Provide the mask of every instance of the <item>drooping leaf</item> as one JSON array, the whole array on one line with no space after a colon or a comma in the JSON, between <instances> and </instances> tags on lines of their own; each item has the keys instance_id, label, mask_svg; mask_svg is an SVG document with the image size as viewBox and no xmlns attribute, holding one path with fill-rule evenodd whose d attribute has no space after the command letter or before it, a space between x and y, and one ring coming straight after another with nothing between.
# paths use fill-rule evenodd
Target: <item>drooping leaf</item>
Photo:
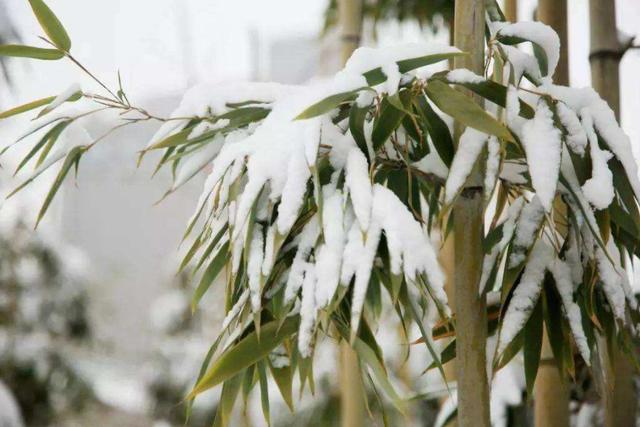
<instances>
[{"instance_id":1,"label":"drooping leaf","mask_svg":"<svg viewBox=\"0 0 640 427\"><path fill-rule=\"evenodd\" d=\"M58 49L40 48L31 46L17 45L0 45L0 56L19 57L43 60L58 60L64 57L64 53Z\"/></svg>"},{"instance_id":2,"label":"drooping leaf","mask_svg":"<svg viewBox=\"0 0 640 427\"><path fill-rule=\"evenodd\" d=\"M224 382L213 426L216 427L225 427L230 426L230 419L233 408L245 376L245 372L241 372Z\"/></svg>"},{"instance_id":3,"label":"drooping leaf","mask_svg":"<svg viewBox=\"0 0 640 427\"><path fill-rule=\"evenodd\" d=\"M360 89L344 92L332 95L312 105L306 109L295 118L295 120L300 120L309 119L327 113L336 108L341 104L345 102L352 101L355 99Z\"/></svg>"},{"instance_id":4,"label":"drooping leaf","mask_svg":"<svg viewBox=\"0 0 640 427\"><path fill-rule=\"evenodd\" d=\"M37 217L36 228L51 204L52 201L69 171L79 160L87 148L84 146L76 146L70 150L57 176L48 193Z\"/></svg>"},{"instance_id":5,"label":"drooping leaf","mask_svg":"<svg viewBox=\"0 0 640 427\"><path fill-rule=\"evenodd\" d=\"M28 0L36 17L45 33L47 34L51 42L60 49L68 52L71 47L71 41L65 29L59 20L49 7L45 4L43 0Z\"/></svg>"},{"instance_id":6,"label":"drooping leaf","mask_svg":"<svg viewBox=\"0 0 640 427\"><path fill-rule=\"evenodd\" d=\"M8 118L22 113L27 112L40 107L48 104L56 98L54 95L50 97L43 98L18 106L0 113L0 120Z\"/></svg>"},{"instance_id":7,"label":"drooping leaf","mask_svg":"<svg viewBox=\"0 0 640 427\"><path fill-rule=\"evenodd\" d=\"M194 387L190 395L194 396L223 382L232 377L242 370L260 360L266 356L286 338L294 333L298 329L299 321L299 315L289 317L283 322L281 326L279 321L275 320L261 326L260 338L259 339L255 331L246 336L236 344L227 349L212 365L208 371L203 377Z\"/></svg>"},{"instance_id":8,"label":"drooping leaf","mask_svg":"<svg viewBox=\"0 0 640 427\"><path fill-rule=\"evenodd\" d=\"M532 396L533 387L535 382L541 355L543 328L543 307L542 300L538 300L536 306L526 324L524 330L524 346L523 351L524 355L525 375L528 396Z\"/></svg>"},{"instance_id":9,"label":"drooping leaf","mask_svg":"<svg viewBox=\"0 0 640 427\"><path fill-rule=\"evenodd\" d=\"M446 60L461 56L468 55L466 52L450 52L448 53L441 53L428 55L420 57L401 60L397 62L398 68L400 73L406 73L409 71L425 66L437 63ZM370 87L386 81L387 77L380 67L364 72L365 77Z\"/></svg>"},{"instance_id":10,"label":"drooping leaf","mask_svg":"<svg viewBox=\"0 0 640 427\"><path fill-rule=\"evenodd\" d=\"M452 88L444 82L437 80L433 80L426 86L425 90L430 99L445 113L451 116L465 126L471 127L479 131L496 136L507 141L515 142L512 134L505 126L489 114L469 97L459 91Z\"/></svg>"},{"instance_id":11,"label":"drooping leaf","mask_svg":"<svg viewBox=\"0 0 640 427\"><path fill-rule=\"evenodd\" d=\"M450 167L454 154L454 148L452 136L447 125L437 113L433 109L425 96L420 96L414 101L416 108L423 120L436 150L438 154L447 167Z\"/></svg>"},{"instance_id":12,"label":"drooping leaf","mask_svg":"<svg viewBox=\"0 0 640 427\"><path fill-rule=\"evenodd\" d=\"M220 248L217 253L204 272L199 284L194 293L192 300L192 310L195 310L199 301L206 292L218 275L224 266L229 256L228 252L229 246L229 241L227 240Z\"/></svg>"}]
</instances>

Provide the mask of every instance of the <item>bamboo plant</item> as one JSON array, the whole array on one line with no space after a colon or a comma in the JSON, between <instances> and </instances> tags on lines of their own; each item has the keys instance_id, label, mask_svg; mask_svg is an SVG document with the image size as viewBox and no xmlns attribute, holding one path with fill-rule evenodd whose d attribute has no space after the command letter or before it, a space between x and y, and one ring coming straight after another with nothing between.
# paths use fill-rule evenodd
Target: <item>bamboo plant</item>
<instances>
[{"instance_id":1,"label":"bamboo plant","mask_svg":"<svg viewBox=\"0 0 640 427\"><path fill-rule=\"evenodd\" d=\"M599 334L627 350L635 339L638 306L629 286L630 257L639 254L640 183L630 144L607 104L593 91L554 85L551 78L558 61L559 37L542 23L508 23L495 2L487 0L485 17L486 53L481 73L463 69L436 71L430 66L475 53L454 48L413 45L382 49L358 49L334 79L306 86L287 86L265 83L199 86L189 91L178 109L170 117L159 117L130 101L120 80L113 89L93 75L72 53L72 42L60 22L42 0L29 0L46 36L48 47L0 46L0 54L47 60L69 60L96 81L95 91L74 86L60 95L41 99L0 114L0 118L36 111L36 120L17 144L36 141L17 168L35 167L33 173L8 195L12 197L54 164L59 171L39 213L38 222L46 212L65 178L106 135L84 141L61 138L89 117L109 110L121 112L114 130L144 121L161 121L161 127L138 159L145 162L149 153L160 153L157 167L173 170L174 181L167 195L209 166L213 166L184 235L192 241L181 267L195 263L193 309L207 291L221 292L226 318L204 361L188 400L213 387L222 387L215 425L228 425L235 401L259 385L265 417L269 419L268 377L274 380L287 404L294 409L292 382L296 374L303 388L314 388L313 365L315 344L324 339L347 340L358 355L363 376L397 411L404 412L408 401L394 389L375 330L383 304L393 305L406 332L406 341L424 344L432 357L424 369L437 369L456 356L456 318L449 309L443 287L444 277L437 260L437 229L443 237L454 231L460 198L477 192L486 226L481 226L482 266L477 298L487 298L487 330L491 338L490 364L493 373L523 351L528 393L535 383L544 327L562 375L573 376L577 356L590 366L593 355L600 352ZM440 353L433 340L455 337ZM464 128L455 145L451 119ZM553 210L556 196L565 201L567 212ZM469 182L475 164L482 164L480 179ZM474 351L484 358L486 343L480 342ZM533 56L519 47L531 44ZM427 321L428 315L440 319L435 325ZM410 335L414 324L421 336Z\"/></svg>"}]
</instances>

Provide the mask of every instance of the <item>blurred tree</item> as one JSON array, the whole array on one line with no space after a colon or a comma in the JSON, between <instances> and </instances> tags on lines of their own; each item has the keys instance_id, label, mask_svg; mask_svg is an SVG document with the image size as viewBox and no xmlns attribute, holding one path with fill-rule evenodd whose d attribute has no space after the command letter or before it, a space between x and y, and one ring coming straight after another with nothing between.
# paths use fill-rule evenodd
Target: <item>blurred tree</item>
<instances>
[{"instance_id":1,"label":"blurred tree","mask_svg":"<svg viewBox=\"0 0 640 427\"><path fill-rule=\"evenodd\" d=\"M85 342L91 337L87 312L87 297L84 289L85 279L70 269L58 251L35 235L22 222L18 221L11 228L4 227L0 235L0 376L16 397L28 426L49 425L59 415L72 408L79 409L91 394L88 387L73 368L71 359L65 351L64 344Z\"/></svg>"}]
</instances>

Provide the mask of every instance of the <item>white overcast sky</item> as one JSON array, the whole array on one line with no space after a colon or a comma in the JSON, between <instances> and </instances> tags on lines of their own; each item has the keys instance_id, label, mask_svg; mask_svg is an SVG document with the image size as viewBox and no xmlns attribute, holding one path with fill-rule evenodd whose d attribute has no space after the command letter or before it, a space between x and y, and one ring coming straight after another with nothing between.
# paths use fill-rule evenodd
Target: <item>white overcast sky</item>
<instances>
[{"instance_id":1,"label":"white overcast sky","mask_svg":"<svg viewBox=\"0 0 640 427\"><path fill-rule=\"evenodd\" d=\"M191 81L206 81L244 80L249 78L251 69L250 34L253 30L263 37L276 38L288 35L314 36L319 34L327 0L47 0L49 4L62 20L74 42L73 53L106 81L115 82L115 70L120 69L128 90L138 97L181 92ZM4 103L16 103L61 91L81 76L72 66L61 61L53 63L40 63L20 66L19 90ZM590 81L588 62L589 31L588 0L569 0L571 82L574 87L588 85ZM621 68L622 124L636 145L640 145L640 82L640 51L627 53ZM40 31L26 0L10 0L7 5L26 42L38 43L36 36ZM640 35L640 0L617 0L618 26L626 33ZM520 20L530 20L535 0L520 0Z\"/></svg>"}]
</instances>

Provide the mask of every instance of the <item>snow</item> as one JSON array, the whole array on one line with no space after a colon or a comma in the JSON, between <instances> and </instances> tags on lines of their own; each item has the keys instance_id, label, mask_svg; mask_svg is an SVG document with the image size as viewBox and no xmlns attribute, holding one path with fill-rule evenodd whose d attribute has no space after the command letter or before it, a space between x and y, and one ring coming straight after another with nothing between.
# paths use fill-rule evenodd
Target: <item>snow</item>
<instances>
[{"instance_id":1,"label":"snow","mask_svg":"<svg viewBox=\"0 0 640 427\"><path fill-rule=\"evenodd\" d=\"M445 203L450 204L455 198L465 183L467 178L471 172L475 163L477 160L488 137L488 135L472 128L468 127L460 137L458 147L454 156L451 167L445 186Z\"/></svg>"},{"instance_id":2,"label":"snow","mask_svg":"<svg viewBox=\"0 0 640 427\"><path fill-rule=\"evenodd\" d=\"M589 111L583 111L582 116L582 122L588 137L592 167L592 175L585 183L582 187L585 198L597 209L606 209L611 203L615 195L613 184L613 176L607 165L612 156L610 152L600 149L598 144L597 137L593 128L593 124Z\"/></svg>"},{"instance_id":3,"label":"snow","mask_svg":"<svg viewBox=\"0 0 640 427\"><path fill-rule=\"evenodd\" d=\"M47 105L43 111L51 111L55 109L67 101L74 95L79 92L82 92L81 86L77 83L74 83L57 96L52 102Z\"/></svg>"},{"instance_id":4,"label":"snow","mask_svg":"<svg viewBox=\"0 0 640 427\"><path fill-rule=\"evenodd\" d=\"M306 262L318 238L320 231L317 215L314 215L304 227L298 238L298 248L290 269L285 290L285 303L289 303L294 299L304 280L304 272L306 268Z\"/></svg>"},{"instance_id":5,"label":"snow","mask_svg":"<svg viewBox=\"0 0 640 427\"><path fill-rule=\"evenodd\" d=\"M387 77L386 81L382 85L385 91L390 97L397 93L400 84L401 78L401 74L398 65L394 62L389 62L391 63L386 63L381 67L382 71Z\"/></svg>"},{"instance_id":6,"label":"snow","mask_svg":"<svg viewBox=\"0 0 640 427\"><path fill-rule=\"evenodd\" d=\"M312 339L317 313L317 305L315 300L316 270L314 264L307 263L305 267L304 279L302 286L302 299L300 311L301 318L298 336L298 347L301 355L305 358L310 356L312 351Z\"/></svg>"},{"instance_id":7,"label":"snow","mask_svg":"<svg viewBox=\"0 0 640 427\"><path fill-rule=\"evenodd\" d=\"M346 170L346 185L349 190L350 197L352 201L354 211L363 232L368 229L371 215L372 197L372 186L369 177L369 170L367 161L363 153L357 148L352 148L348 155Z\"/></svg>"},{"instance_id":8,"label":"snow","mask_svg":"<svg viewBox=\"0 0 640 427\"><path fill-rule=\"evenodd\" d=\"M623 276L625 273L615 266L600 247L595 247L595 256L603 290L612 309L614 316L625 323L625 294L622 285ZM608 251L611 247L607 247Z\"/></svg>"},{"instance_id":9,"label":"snow","mask_svg":"<svg viewBox=\"0 0 640 427\"><path fill-rule=\"evenodd\" d=\"M545 273L547 267L554 257L554 249L542 240L538 240L534 245L530 259L525 268L520 281L515 290L503 319L502 328L500 332L499 342L497 353L501 354L524 326L534 308L539 298Z\"/></svg>"},{"instance_id":10,"label":"snow","mask_svg":"<svg viewBox=\"0 0 640 427\"><path fill-rule=\"evenodd\" d=\"M581 312L579 306L573 301L573 284L570 267L564 262L556 257L549 265L549 270L554 278L555 284L561 299L565 315L568 321L574 340L583 359L587 365L590 365L591 354L587 339L583 329Z\"/></svg>"},{"instance_id":11,"label":"snow","mask_svg":"<svg viewBox=\"0 0 640 427\"><path fill-rule=\"evenodd\" d=\"M532 200L523 207L517 222L515 236L512 246L512 250L508 264L509 268L515 267L524 261L528 250L534 242L537 232L544 217L544 211L542 206L538 197L534 196Z\"/></svg>"},{"instance_id":12,"label":"snow","mask_svg":"<svg viewBox=\"0 0 640 427\"><path fill-rule=\"evenodd\" d=\"M560 54L560 41L556 32L549 26L539 22L519 22L504 25L498 30L498 34L502 36L518 37L533 42L542 48L546 55L548 70L540 70L543 76L552 76L558 63Z\"/></svg>"},{"instance_id":13,"label":"snow","mask_svg":"<svg viewBox=\"0 0 640 427\"><path fill-rule=\"evenodd\" d=\"M458 84L480 84L485 82L487 80L485 78L465 68L459 68L448 72L446 76L446 80L451 83Z\"/></svg>"},{"instance_id":14,"label":"snow","mask_svg":"<svg viewBox=\"0 0 640 427\"><path fill-rule=\"evenodd\" d=\"M559 130L554 126L553 115L545 100L539 100L534 118L523 125L522 132L522 142L524 146L533 187L547 213L551 211L557 185L560 168L561 154L561 135Z\"/></svg>"},{"instance_id":15,"label":"snow","mask_svg":"<svg viewBox=\"0 0 640 427\"><path fill-rule=\"evenodd\" d=\"M183 159L177 172L175 180L172 187L172 191L180 187L204 168L211 163L211 162L219 152L224 143L224 137L219 133L212 141L207 143L197 151L189 156Z\"/></svg>"},{"instance_id":16,"label":"snow","mask_svg":"<svg viewBox=\"0 0 640 427\"><path fill-rule=\"evenodd\" d=\"M638 173L638 167L633 154L629 137L623 131L617 122L613 111L603 99L591 88L571 88L549 84L546 84L539 88L554 97L564 102L575 112L583 113L588 111L592 118L595 129L623 166L637 199L640 199L640 181Z\"/></svg>"},{"instance_id":17,"label":"snow","mask_svg":"<svg viewBox=\"0 0 640 427\"><path fill-rule=\"evenodd\" d=\"M443 180L446 180L449 170L435 150L431 150L428 154L418 161L413 163L412 166L422 172L428 174L432 174Z\"/></svg>"},{"instance_id":18,"label":"snow","mask_svg":"<svg viewBox=\"0 0 640 427\"><path fill-rule=\"evenodd\" d=\"M562 102L558 102L556 105L556 113L561 123L565 128L567 132L566 141L567 144L572 151L582 157L584 155L587 144L587 136L579 119L576 113Z\"/></svg>"},{"instance_id":19,"label":"snow","mask_svg":"<svg viewBox=\"0 0 640 427\"><path fill-rule=\"evenodd\" d=\"M260 312L261 306L262 274L262 265L264 258L264 245L262 229L261 225L255 224L251 238L248 257L247 270L251 304L253 312L257 314Z\"/></svg>"},{"instance_id":20,"label":"snow","mask_svg":"<svg viewBox=\"0 0 640 427\"><path fill-rule=\"evenodd\" d=\"M479 293L482 294L485 290L489 278L492 270L499 256L511 240L514 233L516 221L521 212L525 202L523 198L519 197L508 208L506 217L502 225L502 239L492 247L490 252L484 256L482 271L479 288Z\"/></svg>"},{"instance_id":21,"label":"snow","mask_svg":"<svg viewBox=\"0 0 640 427\"><path fill-rule=\"evenodd\" d=\"M537 81L541 78L540 69L536 59L532 56L513 46L501 44L500 46L509 64L511 64L513 70L512 81L518 85L524 73L528 74L533 79Z\"/></svg>"},{"instance_id":22,"label":"snow","mask_svg":"<svg viewBox=\"0 0 640 427\"><path fill-rule=\"evenodd\" d=\"M343 201L343 197L342 192L337 191L327 196L328 189L322 193L325 198L323 205L323 231L324 243L317 252L316 267L316 272L317 280L315 300L318 307L323 307L329 304L334 295L340 280L341 265L346 238L346 232L344 228Z\"/></svg>"}]
</instances>

